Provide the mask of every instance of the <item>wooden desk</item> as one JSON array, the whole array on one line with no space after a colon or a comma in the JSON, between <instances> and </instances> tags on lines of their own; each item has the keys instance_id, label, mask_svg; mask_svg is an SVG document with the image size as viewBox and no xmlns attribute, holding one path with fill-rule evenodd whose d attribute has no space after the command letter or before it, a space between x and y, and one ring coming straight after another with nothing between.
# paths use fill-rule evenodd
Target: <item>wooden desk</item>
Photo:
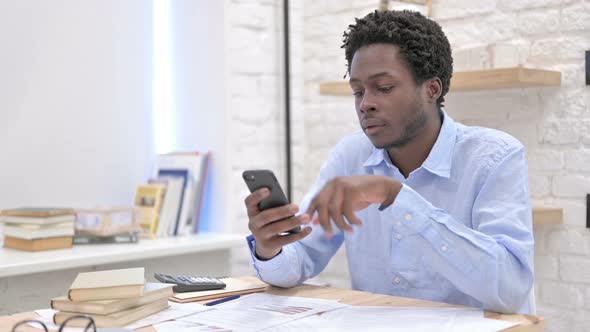
<instances>
[{"instance_id":1,"label":"wooden desk","mask_svg":"<svg viewBox=\"0 0 590 332\"><path fill-rule=\"evenodd\" d=\"M285 289L274 287L269 287L267 293L278 295L338 300L343 303L354 305L389 306L430 307L452 307L452 305L437 302L433 302L371 293L310 285L303 285L289 289ZM543 318L534 316L524 315L507 315L490 312L486 312L485 316L490 318L516 322L521 322L519 325L504 331L517 332L545 332L545 322ZM17 322L21 320L34 318L38 315L33 312L29 312L6 316L0 316L0 332L10 332L11 327ZM147 327L137 330L143 332L155 332L155 328ZM22 331L40 332L40 330L27 326L27 329ZM242 279L247 280L255 277L243 277Z\"/></svg>"}]
</instances>

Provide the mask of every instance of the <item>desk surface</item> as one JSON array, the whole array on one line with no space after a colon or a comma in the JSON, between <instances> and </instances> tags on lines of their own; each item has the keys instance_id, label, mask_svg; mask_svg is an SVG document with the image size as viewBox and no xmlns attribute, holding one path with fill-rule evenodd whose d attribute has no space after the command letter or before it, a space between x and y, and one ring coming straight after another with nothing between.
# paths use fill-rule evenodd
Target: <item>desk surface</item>
<instances>
[{"instance_id":1,"label":"desk surface","mask_svg":"<svg viewBox=\"0 0 590 332\"><path fill-rule=\"evenodd\" d=\"M205 233L189 236L152 239L140 239L138 243L122 244L75 245L71 248L37 252L29 252L6 248L0 248L0 277L16 276L20 275L79 267L122 262L143 259L228 249L245 244L245 236L234 234L222 234Z\"/></svg>"},{"instance_id":2,"label":"desk surface","mask_svg":"<svg viewBox=\"0 0 590 332\"><path fill-rule=\"evenodd\" d=\"M357 291L310 285L303 285L289 289L270 287L267 292L271 294L287 296L298 296L302 297L338 300L343 303L355 305L409 306L414 307L453 307L444 303L426 301L414 299L390 296ZM522 315L509 315L486 312L485 316L490 318L516 322L520 323L519 325L504 331L517 332L545 332L545 320L541 317ZM38 314L30 312L0 317L0 332L10 332L10 328L17 322L21 320L34 318ZM137 330L143 332L156 332L151 326ZM28 329L22 331L32 331L37 332L41 330L27 326ZM254 277L242 277L247 280Z\"/></svg>"}]
</instances>

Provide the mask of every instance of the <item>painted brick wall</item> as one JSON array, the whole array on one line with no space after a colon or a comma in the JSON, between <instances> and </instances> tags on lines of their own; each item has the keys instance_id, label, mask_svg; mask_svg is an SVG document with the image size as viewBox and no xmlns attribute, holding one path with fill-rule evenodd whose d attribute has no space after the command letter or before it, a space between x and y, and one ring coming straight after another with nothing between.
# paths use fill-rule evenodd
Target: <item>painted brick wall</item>
<instances>
[{"instance_id":1,"label":"painted brick wall","mask_svg":"<svg viewBox=\"0 0 590 332\"><path fill-rule=\"evenodd\" d=\"M534 204L564 207L565 225L537 227L535 231L536 247L536 288L539 313L547 318L549 331L588 331L590 315L590 231L585 228L585 193L590 192L590 136L586 134L590 128L590 90L583 82L583 51L590 48L590 0L434 0L433 17L444 29L454 49L487 44L500 41L516 41L520 44L524 62L528 66L562 71L562 86L558 88L535 88L453 93L447 99L447 110L457 120L466 124L497 128L513 135L524 143L528 151L531 191ZM232 112L231 130L233 146L233 200L237 214L231 226L234 231L247 232L246 217L242 202L247 192L240 176L242 169L263 167L275 169L282 180L284 175L283 132L282 1L261 1L232 0L230 7L230 83ZM363 16L377 7L378 1L366 0L292 0L291 24L293 106L295 202L299 202L317 175L318 170L332 148L340 138L358 127L351 97L319 96L319 82L341 79L345 72L345 61L341 46L342 33L355 17ZM340 251L316 281L340 287L350 287L344 252ZM234 274L252 273L244 247L233 254ZM420 7L404 5L421 11ZM399 8L399 4L392 2L392 6Z\"/></svg>"},{"instance_id":2,"label":"painted brick wall","mask_svg":"<svg viewBox=\"0 0 590 332\"><path fill-rule=\"evenodd\" d=\"M480 45L501 41L517 41L522 48L523 59L528 66L562 71L562 86L558 88L535 88L453 93L447 99L447 110L457 120L466 124L497 128L513 135L525 144L528 152L531 191L534 205L560 206L565 209L565 225L537 227L535 231L536 247L535 265L538 312L548 318L548 331L590 331L590 230L585 229L585 194L590 192L590 116L590 88L584 85L583 67L584 50L590 49L590 1L578 0L434 0L433 17L442 26L454 49ZM378 1L344 0L334 1L319 1L305 0L303 13L304 25L303 47L305 134L305 188L310 185L330 150L342 136L358 127L351 97L320 96L318 85L321 81L341 79L345 71L344 51L340 49L342 33L354 17L360 17L377 7ZM332 285L349 287L348 273L344 254L340 251L318 279Z\"/></svg>"},{"instance_id":3,"label":"painted brick wall","mask_svg":"<svg viewBox=\"0 0 590 332\"><path fill-rule=\"evenodd\" d=\"M228 87L230 91L230 108L231 120L228 132L231 136L230 155L232 170L231 207L236 214L229 227L231 231L245 234L249 233L247 225L248 220L243 200L249 193L240 174L247 169L272 169L281 183L286 189L285 133L283 21L283 2L272 0L255 1L251 0L231 0L228 7L229 23L227 36L230 50ZM303 113L302 72L303 59L302 55L303 39L303 1L290 1L290 32L291 90L292 152L294 156L302 156L305 145ZM232 257L233 275L255 274L249 263L249 253L245 244L243 247L233 250ZM304 160L300 158L293 158L293 171L294 201L298 201L305 189L303 178Z\"/></svg>"}]
</instances>

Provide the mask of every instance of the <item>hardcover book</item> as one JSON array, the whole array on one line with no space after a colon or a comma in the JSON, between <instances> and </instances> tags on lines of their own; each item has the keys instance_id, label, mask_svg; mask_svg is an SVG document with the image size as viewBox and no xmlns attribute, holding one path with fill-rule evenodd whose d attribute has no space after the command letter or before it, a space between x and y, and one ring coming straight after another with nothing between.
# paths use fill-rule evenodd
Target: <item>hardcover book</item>
<instances>
[{"instance_id":1,"label":"hardcover book","mask_svg":"<svg viewBox=\"0 0 590 332\"><path fill-rule=\"evenodd\" d=\"M137 186L135 196L135 206L139 212L139 224L142 231L141 236L152 238L156 237L161 209L165 193L165 186L161 184L141 184Z\"/></svg>"},{"instance_id":2,"label":"hardcover book","mask_svg":"<svg viewBox=\"0 0 590 332\"><path fill-rule=\"evenodd\" d=\"M143 294L142 296L124 299L106 300L93 301L75 302L70 300L65 296L55 298L51 300L51 309L58 310L69 312L73 312L91 314L105 315L150 303L160 299L166 299L174 293L172 292L173 284L153 283L146 283L144 287Z\"/></svg>"},{"instance_id":3,"label":"hardcover book","mask_svg":"<svg viewBox=\"0 0 590 332\"><path fill-rule=\"evenodd\" d=\"M99 271L79 273L68 291L68 298L73 301L109 300L127 298L138 297L143 295L145 281L144 272L144 268L130 268L124 269Z\"/></svg>"},{"instance_id":4,"label":"hardcover book","mask_svg":"<svg viewBox=\"0 0 590 332\"><path fill-rule=\"evenodd\" d=\"M67 215L75 214L74 210L70 208L46 207L23 207L21 208L9 209L0 211L0 215L5 216L12 216L35 217L49 217Z\"/></svg>"},{"instance_id":5,"label":"hardcover book","mask_svg":"<svg viewBox=\"0 0 590 332\"><path fill-rule=\"evenodd\" d=\"M140 306L106 315L89 314L89 316L93 318L98 328L99 327L120 327L148 316L152 315L169 307L168 300L164 298ZM58 325L63 323L67 318L78 315L80 314L76 312L70 312L60 311L54 314L54 323ZM70 325L70 321L67 326L78 327L86 327L87 321L83 320L72 320Z\"/></svg>"},{"instance_id":6,"label":"hardcover book","mask_svg":"<svg viewBox=\"0 0 590 332\"><path fill-rule=\"evenodd\" d=\"M166 218L163 222L160 233L161 234L165 232L170 235L178 235L180 227L182 227L181 221L183 217L182 213L185 208L187 193L189 178L189 173L187 170L167 169L160 169L158 173L158 179L168 179L168 182L161 215ZM174 205L174 211L169 211L173 209L170 205Z\"/></svg>"},{"instance_id":7,"label":"hardcover book","mask_svg":"<svg viewBox=\"0 0 590 332\"><path fill-rule=\"evenodd\" d=\"M171 153L158 155L155 175L158 176L161 170L186 170L189 175L183 198L180 220L176 229L175 235L184 235L192 232L193 224L195 221L194 217L198 213L197 209L200 200L199 191L202 187L201 182L201 176L203 176L203 171L205 155L199 152L175 152Z\"/></svg>"},{"instance_id":8,"label":"hardcover book","mask_svg":"<svg viewBox=\"0 0 590 332\"><path fill-rule=\"evenodd\" d=\"M4 247L9 248L27 251L40 251L70 248L72 247L72 236L60 237L56 237L30 240L17 238L8 236L4 236Z\"/></svg>"},{"instance_id":9,"label":"hardcover book","mask_svg":"<svg viewBox=\"0 0 590 332\"><path fill-rule=\"evenodd\" d=\"M0 212L0 222L11 223L42 224L47 224L67 222L74 222L76 217L74 209L64 208L27 207L21 208L4 210Z\"/></svg>"},{"instance_id":10,"label":"hardcover book","mask_svg":"<svg viewBox=\"0 0 590 332\"><path fill-rule=\"evenodd\" d=\"M31 240L55 237L64 237L68 236L70 237L74 235L74 226L73 222L68 222L64 223L60 223L43 225L37 224L18 224L8 223L4 225L3 231L4 235L16 238Z\"/></svg>"}]
</instances>

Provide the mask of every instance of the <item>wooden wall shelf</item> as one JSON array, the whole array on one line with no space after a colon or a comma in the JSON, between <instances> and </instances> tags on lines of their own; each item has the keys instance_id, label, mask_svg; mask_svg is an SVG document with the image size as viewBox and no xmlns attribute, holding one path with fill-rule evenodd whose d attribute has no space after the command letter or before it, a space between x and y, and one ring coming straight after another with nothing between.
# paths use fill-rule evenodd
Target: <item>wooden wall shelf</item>
<instances>
[{"instance_id":1,"label":"wooden wall shelf","mask_svg":"<svg viewBox=\"0 0 590 332\"><path fill-rule=\"evenodd\" d=\"M451 91L462 91L475 90L531 87L552 86L560 86L561 82L561 73L557 71L553 71L538 69L532 69L519 67L509 68L476 71L454 72L451 84ZM324 82L320 83L320 95L353 95L347 81L340 81L338 82Z\"/></svg>"},{"instance_id":2,"label":"wooden wall shelf","mask_svg":"<svg viewBox=\"0 0 590 332\"><path fill-rule=\"evenodd\" d=\"M533 226L542 225L559 224L563 224L563 209L561 208L537 207L533 207Z\"/></svg>"}]
</instances>

